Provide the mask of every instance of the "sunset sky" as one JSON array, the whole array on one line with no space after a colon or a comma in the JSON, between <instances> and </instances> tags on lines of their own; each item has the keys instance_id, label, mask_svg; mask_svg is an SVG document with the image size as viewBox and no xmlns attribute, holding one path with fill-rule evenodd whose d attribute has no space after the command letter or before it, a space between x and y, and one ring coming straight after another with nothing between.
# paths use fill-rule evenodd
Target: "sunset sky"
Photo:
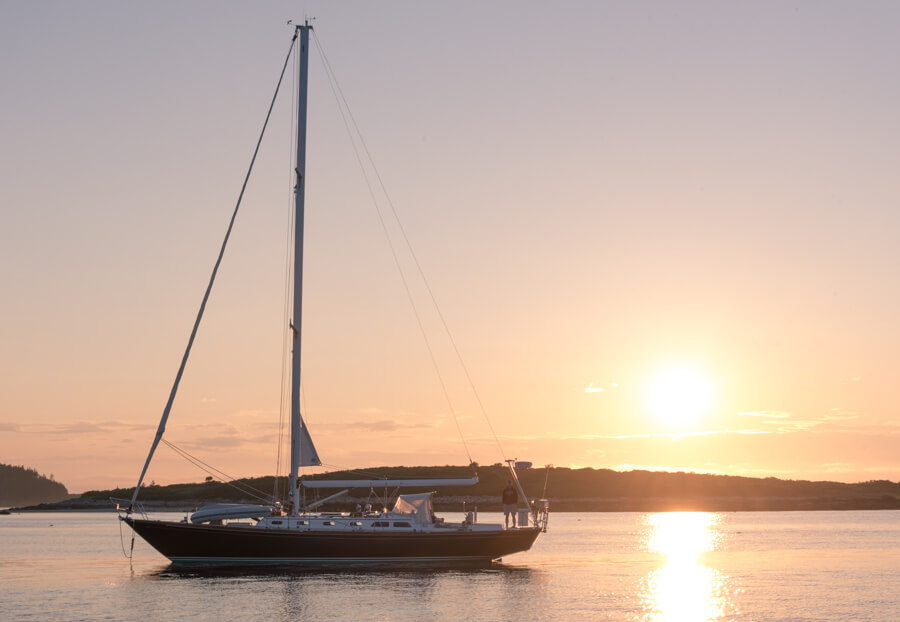
<instances>
[{"instance_id":1,"label":"sunset sky","mask_svg":"<svg viewBox=\"0 0 900 622\"><path fill-rule=\"evenodd\" d=\"M761 477L850 481L900 478L900 114L900 4L893 2L212 2L17 2L0 0L0 461L51 473L72 491L134 485L152 440L290 42L289 20L315 15L315 29L508 458L572 467L675 469ZM311 46L304 333L305 416L323 462L336 467L466 463L468 458L440 388L325 75L320 48ZM291 77L279 102L170 420L167 439L235 477L274 473L280 400L287 219L291 201ZM473 460L488 465L503 459L419 281L412 287ZM162 446L147 477L161 483L201 480L206 475Z\"/></svg>"}]
</instances>

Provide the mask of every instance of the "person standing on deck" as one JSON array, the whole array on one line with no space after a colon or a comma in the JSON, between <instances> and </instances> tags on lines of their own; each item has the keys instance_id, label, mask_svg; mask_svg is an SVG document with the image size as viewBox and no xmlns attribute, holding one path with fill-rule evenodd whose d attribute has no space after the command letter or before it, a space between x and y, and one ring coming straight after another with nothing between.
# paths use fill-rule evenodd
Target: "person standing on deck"
<instances>
[{"instance_id":1,"label":"person standing on deck","mask_svg":"<svg viewBox=\"0 0 900 622\"><path fill-rule=\"evenodd\" d=\"M505 527L509 529L509 521L511 515L512 517L512 525L514 529L516 526L516 514L518 498L518 494L513 485L511 480L508 480L507 486L502 493L502 501L505 518Z\"/></svg>"}]
</instances>

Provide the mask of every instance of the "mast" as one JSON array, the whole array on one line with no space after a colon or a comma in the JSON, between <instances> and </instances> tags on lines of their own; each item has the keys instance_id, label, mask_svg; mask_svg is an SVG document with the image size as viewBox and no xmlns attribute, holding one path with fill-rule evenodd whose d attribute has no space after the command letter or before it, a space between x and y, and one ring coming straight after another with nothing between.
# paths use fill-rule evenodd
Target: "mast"
<instances>
[{"instance_id":1,"label":"mast","mask_svg":"<svg viewBox=\"0 0 900 622\"><path fill-rule=\"evenodd\" d=\"M312 28L307 21L302 25L297 25L296 30L300 35L300 41L298 71L297 146L295 167L296 179L295 192L293 290L293 307L291 323L292 336L291 383L291 452L290 483L292 515L298 515L300 507L299 476L299 469L301 465L301 434L305 432L300 412L302 301L303 253L307 110L308 62L309 32Z\"/></svg>"}]
</instances>

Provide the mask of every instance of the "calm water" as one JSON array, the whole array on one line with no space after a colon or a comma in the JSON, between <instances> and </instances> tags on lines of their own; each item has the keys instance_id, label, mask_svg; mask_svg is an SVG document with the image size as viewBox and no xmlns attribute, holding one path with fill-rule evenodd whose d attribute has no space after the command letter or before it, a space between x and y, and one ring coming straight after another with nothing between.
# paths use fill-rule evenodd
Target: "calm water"
<instances>
[{"instance_id":1,"label":"calm water","mask_svg":"<svg viewBox=\"0 0 900 622\"><path fill-rule=\"evenodd\" d=\"M512 556L496 568L466 571L330 571L290 570L210 572L178 572L138 538L132 565L123 556L116 516L103 513L37 513L0 516L0 618L18 620L156 620L180 618L198 622L240 619L283 620L319 619L356 620L515 620L740 621L860 620L900 622L900 512L670 513L551 514L551 528L529 552ZM127 547L132 533L123 525L123 538ZM495 516L480 514L480 521L495 520Z\"/></svg>"}]
</instances>

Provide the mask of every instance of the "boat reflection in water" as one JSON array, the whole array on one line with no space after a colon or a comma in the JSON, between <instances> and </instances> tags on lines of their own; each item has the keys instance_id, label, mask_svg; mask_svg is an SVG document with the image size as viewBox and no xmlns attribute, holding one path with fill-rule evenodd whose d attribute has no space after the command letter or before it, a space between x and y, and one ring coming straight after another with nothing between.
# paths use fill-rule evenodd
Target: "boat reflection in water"
<instances>
[{"instance_id":1,"label":"boat reflection in water","mask_svg":"<svg viewBox=\"0 0 900 622\"><path fill-rule=\"evenodd\" d=\"M665 565L652 571L641 580L640 599L644 614L638 618L645 622L698 622L715 621L739 615L733 598L740 590L736 580L705 564L703 555L721 549L724 538L721 528L721 515L701 512L650 513L645 517L643 545L647 552L665 555Z\"/></svg>"}]
</instances>

